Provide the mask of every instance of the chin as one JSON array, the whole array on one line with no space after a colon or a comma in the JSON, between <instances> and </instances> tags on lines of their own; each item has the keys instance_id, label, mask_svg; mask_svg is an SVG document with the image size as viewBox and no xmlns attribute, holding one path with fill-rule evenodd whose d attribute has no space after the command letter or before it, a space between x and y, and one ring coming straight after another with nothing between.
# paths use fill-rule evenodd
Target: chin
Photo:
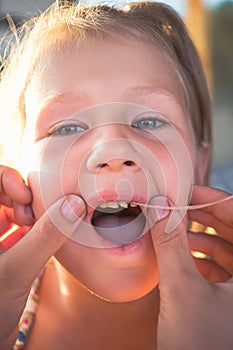
<instances>
[{"instance_id":1,"label":"chin","mask_svg":"<svg viewBox=\"0 0 233 350\"><path fill-rule=\"evenodd\" d=\"M96 248L84 246L69 240L64 245L55 255L56 258L68 273L68 275L76 280L77 290L80 286L84 292L87 291L99 298L111 302L120 303L133 301L142 298L152 291L158 285L158 273L156 257L151 239L150 232L136 241L123 246L111 248Z\"/></svg>"}]
</instances>

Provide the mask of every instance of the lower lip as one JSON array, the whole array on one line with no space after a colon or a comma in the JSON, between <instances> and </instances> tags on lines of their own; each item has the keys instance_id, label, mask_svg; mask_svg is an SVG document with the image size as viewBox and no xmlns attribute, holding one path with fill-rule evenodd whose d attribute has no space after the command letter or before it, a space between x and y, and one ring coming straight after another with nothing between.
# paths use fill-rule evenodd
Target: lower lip
<instances>
[{"instance_id":1,"label":"lower lip","mask_svg":"<svg viewBox=\"0 0 233 350\"><path fill-rule=\"evenodd\" d=\"M109 253L119 255L127 255L135 253L138 250L143 247L147 238L149 237L149 232L148 232L144 234L136 240L128 244L119 246L112 248L104 248L107 249Z\"/></svg>"}]
</instances>

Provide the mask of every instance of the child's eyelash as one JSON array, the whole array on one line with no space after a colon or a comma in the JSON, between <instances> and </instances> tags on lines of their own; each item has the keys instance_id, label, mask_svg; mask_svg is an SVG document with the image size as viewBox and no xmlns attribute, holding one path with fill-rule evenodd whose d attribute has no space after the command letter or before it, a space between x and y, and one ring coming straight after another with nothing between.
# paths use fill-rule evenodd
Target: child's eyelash
<instances>
[{"instance_id":1,"label":"child's eyelash","mask_svg":"<svg viewBox=\"0 0 233 350\"><path fill-rule=\"evenodd\" d=\"M139 115L132 121L131 126L134 128L146 130L151 130L158 129L166 125L170 124L165 118L157 114L149 113L142 113ZM83 122L74 120L75 121L69 120L71 121L65 121L57 124L53 126L48 130L47 135L48 136L66 136L71 135L77 133L82 133L86 131L86 130L90 128L84 123Z\"/></svg>"},{"instance_id":2,"label":"child's eyelash","mask_svg":"<svg viewBox=\"0 0 233 350\"><path fill-rule=\"evenodd\" d=\"M81 133L87 130L88 128L88 126L80 122L73 123L71 122L72 123L68 123L60 124L56 125L48 130L48 136L65 136L77 133Z\"/></svg>"},{"instance_id":3,"label":"child's eyelash","mask_svg":"<svg viewBox=\"0 0 233 350\"><path fill-rule=\"evenodd\" d=\"M151 114L144 114L144 113L140 115L132 122L132 127L140 129L149 130L157 129L164 126L169 124L169 123L165 118L161 117L156 114L155 115Z\"/></svg>"}]
</instances>

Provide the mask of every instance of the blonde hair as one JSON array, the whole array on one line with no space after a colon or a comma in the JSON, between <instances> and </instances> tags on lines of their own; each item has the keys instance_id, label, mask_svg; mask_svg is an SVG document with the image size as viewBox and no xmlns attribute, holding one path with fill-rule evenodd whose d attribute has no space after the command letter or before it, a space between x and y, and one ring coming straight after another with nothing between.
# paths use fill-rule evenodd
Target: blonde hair
<instances>
[{"instance_id":1,"label":"blonde hair","mask_svg":"<svg viewBox=\"0 0 233 350\"><path fill-rule=\"evenodd\" d=\"M206 80L198 54L181 18L173 9L164 4L153 2L136 2L119 9L103 5L87 7L75 3L63 5L54 4L47 10L24 24L19 32L17 39L12 46L9 55L3 62L0 89L0 104L1 126L2 153L6 160L6 153L9 161L16 152L15 146L9 139L13 137L19 146L25 123L24 95L34 70L36 66L40 64L40 59L48 52L62 48L65 44L73 40L82 41L91 38L102 40L116 36L123 38L136 38L148 42L162 50L174 65L183 83L189 113L197 142L200 143L204 140L211 141L211 123L210 100Z\"/></svg>"}]
</instances>

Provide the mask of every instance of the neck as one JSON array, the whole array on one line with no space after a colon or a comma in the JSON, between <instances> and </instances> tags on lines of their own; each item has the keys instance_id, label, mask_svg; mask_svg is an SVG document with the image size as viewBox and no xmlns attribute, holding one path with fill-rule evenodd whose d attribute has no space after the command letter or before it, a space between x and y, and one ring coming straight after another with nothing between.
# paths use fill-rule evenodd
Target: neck
<instances>
[{"instance_id":1,"label":"neck","mask_svg":"<svg viewBox=\"0 0 233 350\"><path fill-rule=\"evenodd\" d=\"M41 298L44 304L46 303L49 309L61 319L66 320L64 323L69 329L69 324L82 326L82 334L88 334L91 324L96 333L96 336L100 339L102 333L106 342L106 335L112 339L116 336L117 342L127 336L129 338L141 343L150 340L155 345L155 333L158 315L159 294L157 288L139 300L122 303L114 303L104 300L92 293L82 285L71 275L56 261L48 266L43 281L41 289ZM87 329L85 330L85 325L86 323Z\"/></svg>"}]
</instances>

